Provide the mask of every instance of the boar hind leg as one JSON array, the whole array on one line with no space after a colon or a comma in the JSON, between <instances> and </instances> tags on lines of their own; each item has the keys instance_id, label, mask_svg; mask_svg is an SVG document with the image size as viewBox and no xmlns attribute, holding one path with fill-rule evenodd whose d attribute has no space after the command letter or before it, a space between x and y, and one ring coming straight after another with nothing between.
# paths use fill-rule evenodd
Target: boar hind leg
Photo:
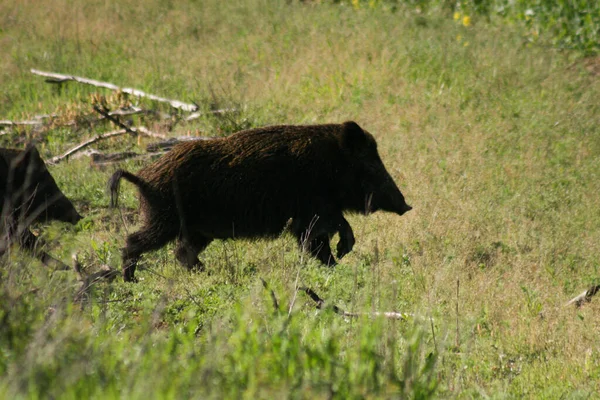
<instances>
[{"instance_id":1,"label":"boar hind leg","mask_svg":"<svg viewBox=\"0 0 600 400\"><path fill-rule=\"evenodd\" d=\"M123 278L127 283L135 280L134 276L137 264L142 254L162 247L172 240L177 235L154 226L148 226L143 229L128 236L126 242L126 246L122 251L122 257L123 263L122 268Z\"/></svg>"},{"instance_id":2,"label":"boar hind leg","mask_svg":"<svg viewBox=\"0 0 600 400\"><path fill-rule=\"evenodd\" d=\"M187 237L180 235L177 242L177 246L175 252L177 260L190 270L194 270L200 272L204 270L204 264L198 259L197 255L206 248L212 239L201 236Z\"/></svg>"}]
</instances>

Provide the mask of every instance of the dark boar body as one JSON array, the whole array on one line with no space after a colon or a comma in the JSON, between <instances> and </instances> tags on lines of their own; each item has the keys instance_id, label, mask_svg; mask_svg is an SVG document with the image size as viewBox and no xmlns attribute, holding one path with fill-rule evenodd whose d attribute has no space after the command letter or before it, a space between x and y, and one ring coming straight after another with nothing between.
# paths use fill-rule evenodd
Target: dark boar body
<instances>
[{"instance_id":1,"label":"dark boar body","mask_svg":"<svg viewBox=\"0 0 600 400\"><path fill-rule=\"evenodd\" d=\"M47 265L56 264L63 268L65 266L42 251L36 251L37 239L29 229L29 225L35 222L45 222L51 220L57 220L74 224L82 218L78 213L69 199L65 197L48 171L36 148L31 145L24 150L0 148L0 255L4 253L12 242L18 242L24 249L34 253Z\"/></svg>"},{"instance_id":2,"label":"dark boar body","mask_svg":"<svg viewBox=\"0 0 600 400\"><path fill-rule=\"evenodd\" d=\"M367 213L382 210L402 215L411 209L381 161L374 137L352 121L341 124L302 126L275 126L242 131L228 137L207 141L197 141L178 144L167 154L135 175L123 170L116 171L109 182L113 205L118 194L119 179L123 178L138 186L144 223L141 230L130 235L123 250L123 276L126 281L133 280L136 264L142 253L162 247L170 241L177 239L176 258L189 268L202 268L197 256L213 239L271 237L277 236L288 226L302 247L325 264L336 264L328 242L335 233L341 234L336 253L339 259L352 250L355 241L352 229L344 217L343 212Z\"/></svg>"}]
</instances>

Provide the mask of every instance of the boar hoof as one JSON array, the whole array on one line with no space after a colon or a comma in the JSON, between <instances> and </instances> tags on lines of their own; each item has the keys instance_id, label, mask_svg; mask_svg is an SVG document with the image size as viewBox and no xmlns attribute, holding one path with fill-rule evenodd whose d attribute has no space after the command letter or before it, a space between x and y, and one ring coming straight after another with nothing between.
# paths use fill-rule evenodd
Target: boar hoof
<instances>
[{"instance_id":1,"label":"boar hoof","mask_svg":"<svg viewBox=\"0 0 600 400\"><path fill-rule=\"evenodd\" d=\"M201 273L199 272L204 272L205 268L204 264L201 261L197 260L196 261L193 265L186 265L187 268L192 272Z\"/></svg>"},{"instance_id":2,"label":"boar hoof","mask_svg":"<svg viewBox=\"0 0 600 400\"><path fill-rule=\"evenodd\" d=\"M352 250L353 247L355 242L353 235L352 236L346 237L341 237L340 240L337 245L337 255L338 259L341 259Z\"/></svg>"},{"instance_id":3,"label":"boar hoof","mask_svg":"<svg viewBox=\"0 0 600 400\"><path fill-rule=\"evenodd\" d=\"M123 278L125 282L136 283L138 283L138 278L137 278L133 276L129 276L129 274L125 272L123 274Z\"/></svg>"},{"instance_id":4,"label":"boar hoof","mask_svg":"<svg viewBox=\"0 0 600 400\"><path fill-rule=\"evenodd\" d=\"M195 251L191 248L183 245L179 245L176 250L175 254L178 261L189 270L195 272L200 272L204 271L204 264L198 259L197 255L197 251Z\"/></svg>"}]
</instances>

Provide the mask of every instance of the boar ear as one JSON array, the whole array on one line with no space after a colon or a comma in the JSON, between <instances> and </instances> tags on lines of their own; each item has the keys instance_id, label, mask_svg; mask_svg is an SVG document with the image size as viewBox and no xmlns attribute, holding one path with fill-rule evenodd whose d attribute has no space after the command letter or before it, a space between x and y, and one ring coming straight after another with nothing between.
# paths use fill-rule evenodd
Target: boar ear
<instances>
[{"instance_id":1,"label":"boar ear","mask_svg":"<svg viewBox=\"0 0 600 400\"><path fill-rule=\"evenodd\" d=\"M347 121L342 124L343 128L343 144L347 147L353 149L357 149L361 147L365 144L367 139L365 133L361 127L356 123L352 121Z\"/></svg>"},{"instance_id":2,"label":"boar ear","mask_svg":"<svg viewBox=\"0 0 600 400\"><path fill-rule=\"evenodd\" d=\"M26 171L36 171L40 166L43 162L39 153L36 148L34 144L29 144L26 148L14 161L14 166L17 170L25 172Z\"/></svg>"},{"instance_id":3,"label":"boar ear","mask_svg":"<svg viewBox=\"0 0 600 400\"><path fill-rule=\"evenodd\" d=\"M36 161L40 161L41 157L35 145L36 144L30 143L30 145L29 143L24 151L27 155L27 156L31 161L35 160Z\"/></svg>"}]
</instances>

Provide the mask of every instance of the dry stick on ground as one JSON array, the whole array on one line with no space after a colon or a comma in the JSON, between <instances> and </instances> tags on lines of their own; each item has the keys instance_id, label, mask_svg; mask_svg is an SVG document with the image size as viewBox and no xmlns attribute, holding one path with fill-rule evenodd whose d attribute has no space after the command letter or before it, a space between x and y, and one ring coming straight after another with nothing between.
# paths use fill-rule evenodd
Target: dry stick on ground
<instances>
[{"instance_id":1,"label":"dry stick on ground","mask_svg":"<svg viewBox=\"0 0 600 400\"><path fill-rule=\"evenodd\" d=\"M408 319L411 315L406 313L394 312L381 312L357 313L348 312L341 309L335 305L332 306L333 311L339 315L346 317L350 317L354 318L362 316L383 317L393 319L404 320ZM316 309L323 309L325 305L325 301L318 296L311 288L305 287L299 287L298 290L304 291L316 304Z\"/></svg>"},{"instance_id":2,"label":"dry stick on ground","mask_svg":"<svg viewBox=\"0 0 600 400\"><path fill-rule=\"evenodd\" d=\"M130 128L114 117L109 115L107 111L102 110L98 107L94 106L95 110L107 118L123 128L123 129L98 135L97 137L89 139L70 149L61 155L53 157L47 161L50 164L57 164L66 158L94 143L100 140L122 135L128 133L132 135L136 135L140 134L152 137L164 138L164 136L152 132L142 127L134 128Z\"/></svg>"},{"instance_id":3,"label":"dry stick on ground","mask_svg":"<svg viewBox=\"0 0 600 400\"><path fill-rule=\"evenodd\" d=\"M43 124L43 120L36 120L16 121L4 120L0 120L0 126L10 127L17 126L35 126Z\"/></svg>"},{"instance_id":4,"label":"dry stick on ground","mask_svg":"<svg viewBox=\"0 0 600 400\"><path fill-rule=\"evenodd\" d=\"M30 126L36 126L44 124L44 120L49 119L55 118L59 115L55 114L49 115L38 115L34 116L32 120L15 121L7 120L0 120L0 127ZM148 114L156 112L152 110L147 110L133 106L126 108L122 108L109 112L109 115L114 116L114 115L121 116L129 116L141 114ZM76 120L72 120L59 124L61 126L70 126L76 124ZM100 120L105 118L103 116Z\"/></svg>"},{"instance_id":5,"label":"dry stick on ground","mask_svg":"<svg viewBox=\"0 0 600 400\"><path fill-rule=\"evenodd\" d=\"M578 308L582 306L584 302L590 302L592 297L597 294L600 290L600 285L594 285L579 295L575 297L565 304L565 306L569 306L573 304Z\"/></svg>"},{"instance_id":6,"label":"dry stick on ground","mask_svg":"<svg viewBox=\"0 0 600 400\"><path fill-rule=\"evenodd\" d=\"M102 134L95 137L87 140L72 148L67 151L61 155L53 157L45 162L49 164L57 164L72 155L80 151L90 145L98 141L105 139L122 135L129 133L124 129L114 131Z\"/></svg>"},{"instance_id":7,"label":"dry stick on ground","mask_svg":"<svg viewBox=\"0 0 600 400\"><path fill-rule=\"evenodd\" d=\"M168 103L173 107L184 111L193 112L197 111L200 108L195 104L186 103L176 100L164 98L143 92L139 90L131 88L123 88L111 83L98 81L91 79L70 75L67 75L31 69L31 73L48 78L45 82L52 83L61 83L69 81L73 81L98 87L100 87L133 95L137 97L144 97L155 101Z\"/></svg>"}]
</instances>

